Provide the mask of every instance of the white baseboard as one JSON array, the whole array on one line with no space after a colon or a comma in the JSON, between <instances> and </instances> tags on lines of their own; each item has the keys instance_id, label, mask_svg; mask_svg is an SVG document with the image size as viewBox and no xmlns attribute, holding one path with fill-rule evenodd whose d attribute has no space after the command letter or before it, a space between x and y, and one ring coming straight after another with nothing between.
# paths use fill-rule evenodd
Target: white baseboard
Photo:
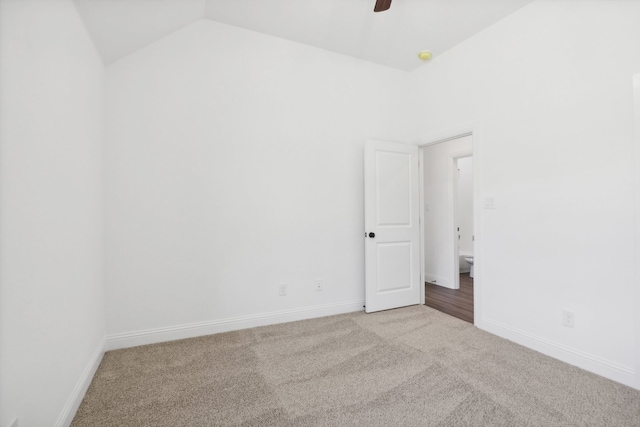
<instances>
[{"instance_id":1,"label":"white baseboard","mask_svg":"<svg viewBox=\"0 0 640 427\"><path fill-rule=\"evenodd\" d=\"M638 385L635 368L621 365L551 341L517 329L496 321L483 317L481 323L477 327L491 333L512 341L549 356L581 368L604 377L637 389Z\"/></svg>"},{"instance_id":2,"label":"white baseboard","mask_svg":"<svg viewBox=\"0 0 640 427\"><path fill-rule=\"evenodd\" d=\"M188 338L274 324L359 311L363 310L364 300L363 300L286 310L274 312L194 323L111 335L105 337L105 351Z\"/></svg>"},{"instance_id":3,"label":"white baseboard","mask_svg":"<svg viewBox=\"0 0 640 427\"><path fill-rule=\"evenodd\" d=\"M424 274L425 281L431 283L442 286L448 288L453 289L453 285L449 279L445 277L439 276L433 274L427 273Z\"/></svg>"},{"instance_id":4,"label":"white baseboard","mask_svg":"<svg viewBox=\"0 0 640 427\"><path fill-rule=\"evenodd\" d=\"M105 340L103 338L98 345L91 357L81 376L73 390L54 427L68 427L71 423L87 391L104 355Z\"/></svg>"}]
</instances>

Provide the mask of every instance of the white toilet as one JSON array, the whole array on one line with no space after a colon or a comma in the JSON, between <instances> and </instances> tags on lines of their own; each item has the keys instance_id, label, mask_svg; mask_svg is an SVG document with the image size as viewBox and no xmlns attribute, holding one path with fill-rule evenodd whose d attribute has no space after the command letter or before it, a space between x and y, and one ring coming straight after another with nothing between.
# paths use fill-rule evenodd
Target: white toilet
<instances>
[{"instance_id":1,"label":"white toilet","mask_svg":"<svg viewBox=\"0 0 640 427\"><path fill-rule=\"evenodd\" d=\"M474 276L474 257L472 256L465 256L464 258L466 262L470 264L470 277L473 278Z\"/></svg>"}]
</instances>

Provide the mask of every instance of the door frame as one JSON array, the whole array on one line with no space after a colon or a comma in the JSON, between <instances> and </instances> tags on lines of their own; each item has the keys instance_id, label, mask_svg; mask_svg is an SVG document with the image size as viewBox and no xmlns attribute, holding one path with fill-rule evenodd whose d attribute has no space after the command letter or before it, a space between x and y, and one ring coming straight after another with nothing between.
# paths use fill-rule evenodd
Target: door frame
<instances>
[{"instance_id":1,"label":"door frame","mask_svg":"<svg viewBox=\"0 0 640 427\"><path fill-rule=\"evenodd\" d=\"M424 175L423 152L425 147L435 144L445 142L467 136L472 136L473 176L473 193L474 259L474 325L482 329L482 282L483 278L482 267L483 260L482 253L482 245L483 239L481 209L482 205L481 180L482 161L481 152L482 143L481 136L481 127L479 121L474 121L450 128L439 130L416 139L412 142L419 147L420 203L420 241L421 263L421 304L424 305L425 299L425 274L424 255L425 251L424 240L424 224L425 220L424 209ZM455 162L458 156L456 152L451 160Z\"/></svg>"},{"instance_id":2,"label":"door frame","mask_svg":"<svg viewBox=\"0 0 640 427\"><path fill-rule=\"evenodd\" d=\"M640 389L640 73L633 75L633 91L634 105L633 114L634 128L635 180L635 249L636 269L635 273L636 287L635 297L636 299L636 317L635 358L636 362L635 371L635 388Z\"/></svg>"}]
</instances>

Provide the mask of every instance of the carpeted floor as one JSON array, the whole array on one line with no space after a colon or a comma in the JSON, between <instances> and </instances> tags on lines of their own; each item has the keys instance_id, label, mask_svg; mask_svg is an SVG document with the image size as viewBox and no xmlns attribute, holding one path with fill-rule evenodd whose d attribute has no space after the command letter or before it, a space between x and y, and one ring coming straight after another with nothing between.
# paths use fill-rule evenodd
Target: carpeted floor
<instances>
[{"instance_id":1,"label":"carpeted floor","mask_svg":"<svg viewBox=\"0 0 640 427\"><path fill-rule=\"evenodd\" d=\"M640 392L556 360L479 330L472 325L424 306L415 306L373 314L355 313L270 326L108 352L105 356L73 422L72 427L91 426L194 426L510 426L640 426Z\"/></svg>"}]
</instances>

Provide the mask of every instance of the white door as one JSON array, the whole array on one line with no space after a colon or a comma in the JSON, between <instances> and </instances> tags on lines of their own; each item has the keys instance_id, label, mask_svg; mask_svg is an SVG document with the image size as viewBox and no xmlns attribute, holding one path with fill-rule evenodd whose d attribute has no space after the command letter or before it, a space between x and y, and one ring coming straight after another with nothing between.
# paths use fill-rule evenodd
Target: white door
<instances>
[{"instance_id":1,"label":"white door","mask_svg":"<svg viewBox=\"0 0 640 427\"><path fill-rule=\"evenodd\" d=\"M364 173L365 193L365 299L366 313L411 305L420 304L419 194L418 147L412 145L372 140L368 140L365 145Z\"/></svg>"}]
</instances>

